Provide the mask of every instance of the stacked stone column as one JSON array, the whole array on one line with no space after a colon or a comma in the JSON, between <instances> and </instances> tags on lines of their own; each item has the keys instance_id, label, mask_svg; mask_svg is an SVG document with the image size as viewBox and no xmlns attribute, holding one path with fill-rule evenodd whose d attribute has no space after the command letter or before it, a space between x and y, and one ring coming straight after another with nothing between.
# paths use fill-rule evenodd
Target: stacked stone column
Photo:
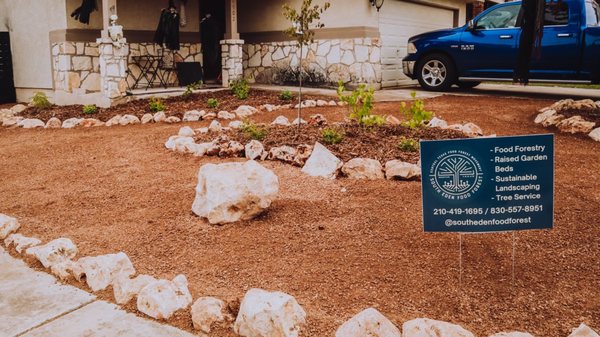
<instances>
[{"instance_id":1,"label":"stacked stone column","mask_svg":"<svg viewBox=\"0 0 600 337\"><path fill-rule=\"evenodd\" d=\"M223 40L220 42L222 47L222 83L224 87L228 87L231 82L243 78L243 50L244 40Z\"/></svg>"},{"instance_id":2,"label":"stacked stone column","mask_svg":"<svg viewBox=\"0 0 600 337\"><path fill-rule=\"evenodd\" d=\"M125 42L122 47L114 46L112 39L98 39L97 42L99 50L99 58L101 82L101 91L104 97L112 101L122 97L125 95L127 88L127 69L129 50L129 45Z\"/></svg>"}]
</instances>

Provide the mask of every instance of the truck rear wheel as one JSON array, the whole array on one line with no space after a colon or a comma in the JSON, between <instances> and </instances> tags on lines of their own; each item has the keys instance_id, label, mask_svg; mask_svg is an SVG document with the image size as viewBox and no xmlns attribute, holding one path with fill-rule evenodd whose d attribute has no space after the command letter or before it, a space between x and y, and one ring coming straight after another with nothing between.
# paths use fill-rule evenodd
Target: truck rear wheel
<instances>
[{"instance_id":1,"label":"truck rear wheel","mask_svg":"<svg viewBox=\"0 0 600 337\"><path fill-rule=\"evenodd\" d=\"M425 90L434 91L446 91L456 82L456 78L454 66L451 60L447 56L440 54L432 54L424 57L419 63L417 71L417 78L420 84Z\"/></svg>"}]
</instances>

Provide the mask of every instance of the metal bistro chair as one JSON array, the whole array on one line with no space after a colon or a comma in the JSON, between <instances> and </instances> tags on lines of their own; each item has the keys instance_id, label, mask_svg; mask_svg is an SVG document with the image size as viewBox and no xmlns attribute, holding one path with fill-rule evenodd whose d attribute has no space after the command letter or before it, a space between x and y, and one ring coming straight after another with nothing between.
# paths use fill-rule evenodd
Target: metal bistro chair
<instances>
[{"instance_id":1,"label":"metal bistro chair","mask_svg":"<svg viewBox=\"0 0 600 337\"><path fill-rule=\"evenodd\" d=\"M161 86L165 88L171 86L175 86L179 83L177 72L177 58L181 59L181 57L177 51L172 51L161 47L159 54L160 57L158 61L157 71L156 74Z\"/></svg>"}]
</instances>

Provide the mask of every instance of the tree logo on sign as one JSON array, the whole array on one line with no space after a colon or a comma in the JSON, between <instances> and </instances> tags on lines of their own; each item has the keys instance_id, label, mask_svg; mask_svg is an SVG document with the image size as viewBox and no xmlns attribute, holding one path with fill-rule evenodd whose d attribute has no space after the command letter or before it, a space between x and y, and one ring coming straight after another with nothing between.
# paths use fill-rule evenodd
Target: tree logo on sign
<instances>
[{"instance_id":1,"label":"tree logo on sign","mask_svg":"<svg viewBox=\"0 0 600 337\"><path fill-rule=\"evenodd\" d=\"M474 195L479 189L483 180L483 176L481 166L477 159L467 152L458 151L449 151L437 157L431 167L429 176L430 182L434 188L439 194L448 199L455 200L467 199Z\"/></svg>"}]
</instances>

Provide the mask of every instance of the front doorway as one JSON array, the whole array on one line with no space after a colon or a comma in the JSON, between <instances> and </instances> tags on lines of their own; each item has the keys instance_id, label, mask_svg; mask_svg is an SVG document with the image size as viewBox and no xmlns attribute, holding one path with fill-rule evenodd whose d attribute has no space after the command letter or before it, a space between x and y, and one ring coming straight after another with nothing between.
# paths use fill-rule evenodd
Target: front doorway
<instances>
[{"instance_id":1,"label":"front doorway","mask_svg":"<svg viewBox=\"0 0 600 337\"><path fill-rule=\"evenodd\" d=\"M225 29L225 0L202 0L200 3L200 14L201 22L200 26L201 42L203 58L203 70L205 82L210 83L220 82L222 66L220 41L224 39Z\"/></svg>"},{"instance_id":2,"label":"front doorway","mask_svg":"<svg viewBox=\"0 0 600 337\"><path fill-rule=\"evenodd\" d=\"M16 102L16 95L14 83L13 74L11 50L9 32L0 32L0 103L12 103Z\"/></svg>"}]
</instances>

